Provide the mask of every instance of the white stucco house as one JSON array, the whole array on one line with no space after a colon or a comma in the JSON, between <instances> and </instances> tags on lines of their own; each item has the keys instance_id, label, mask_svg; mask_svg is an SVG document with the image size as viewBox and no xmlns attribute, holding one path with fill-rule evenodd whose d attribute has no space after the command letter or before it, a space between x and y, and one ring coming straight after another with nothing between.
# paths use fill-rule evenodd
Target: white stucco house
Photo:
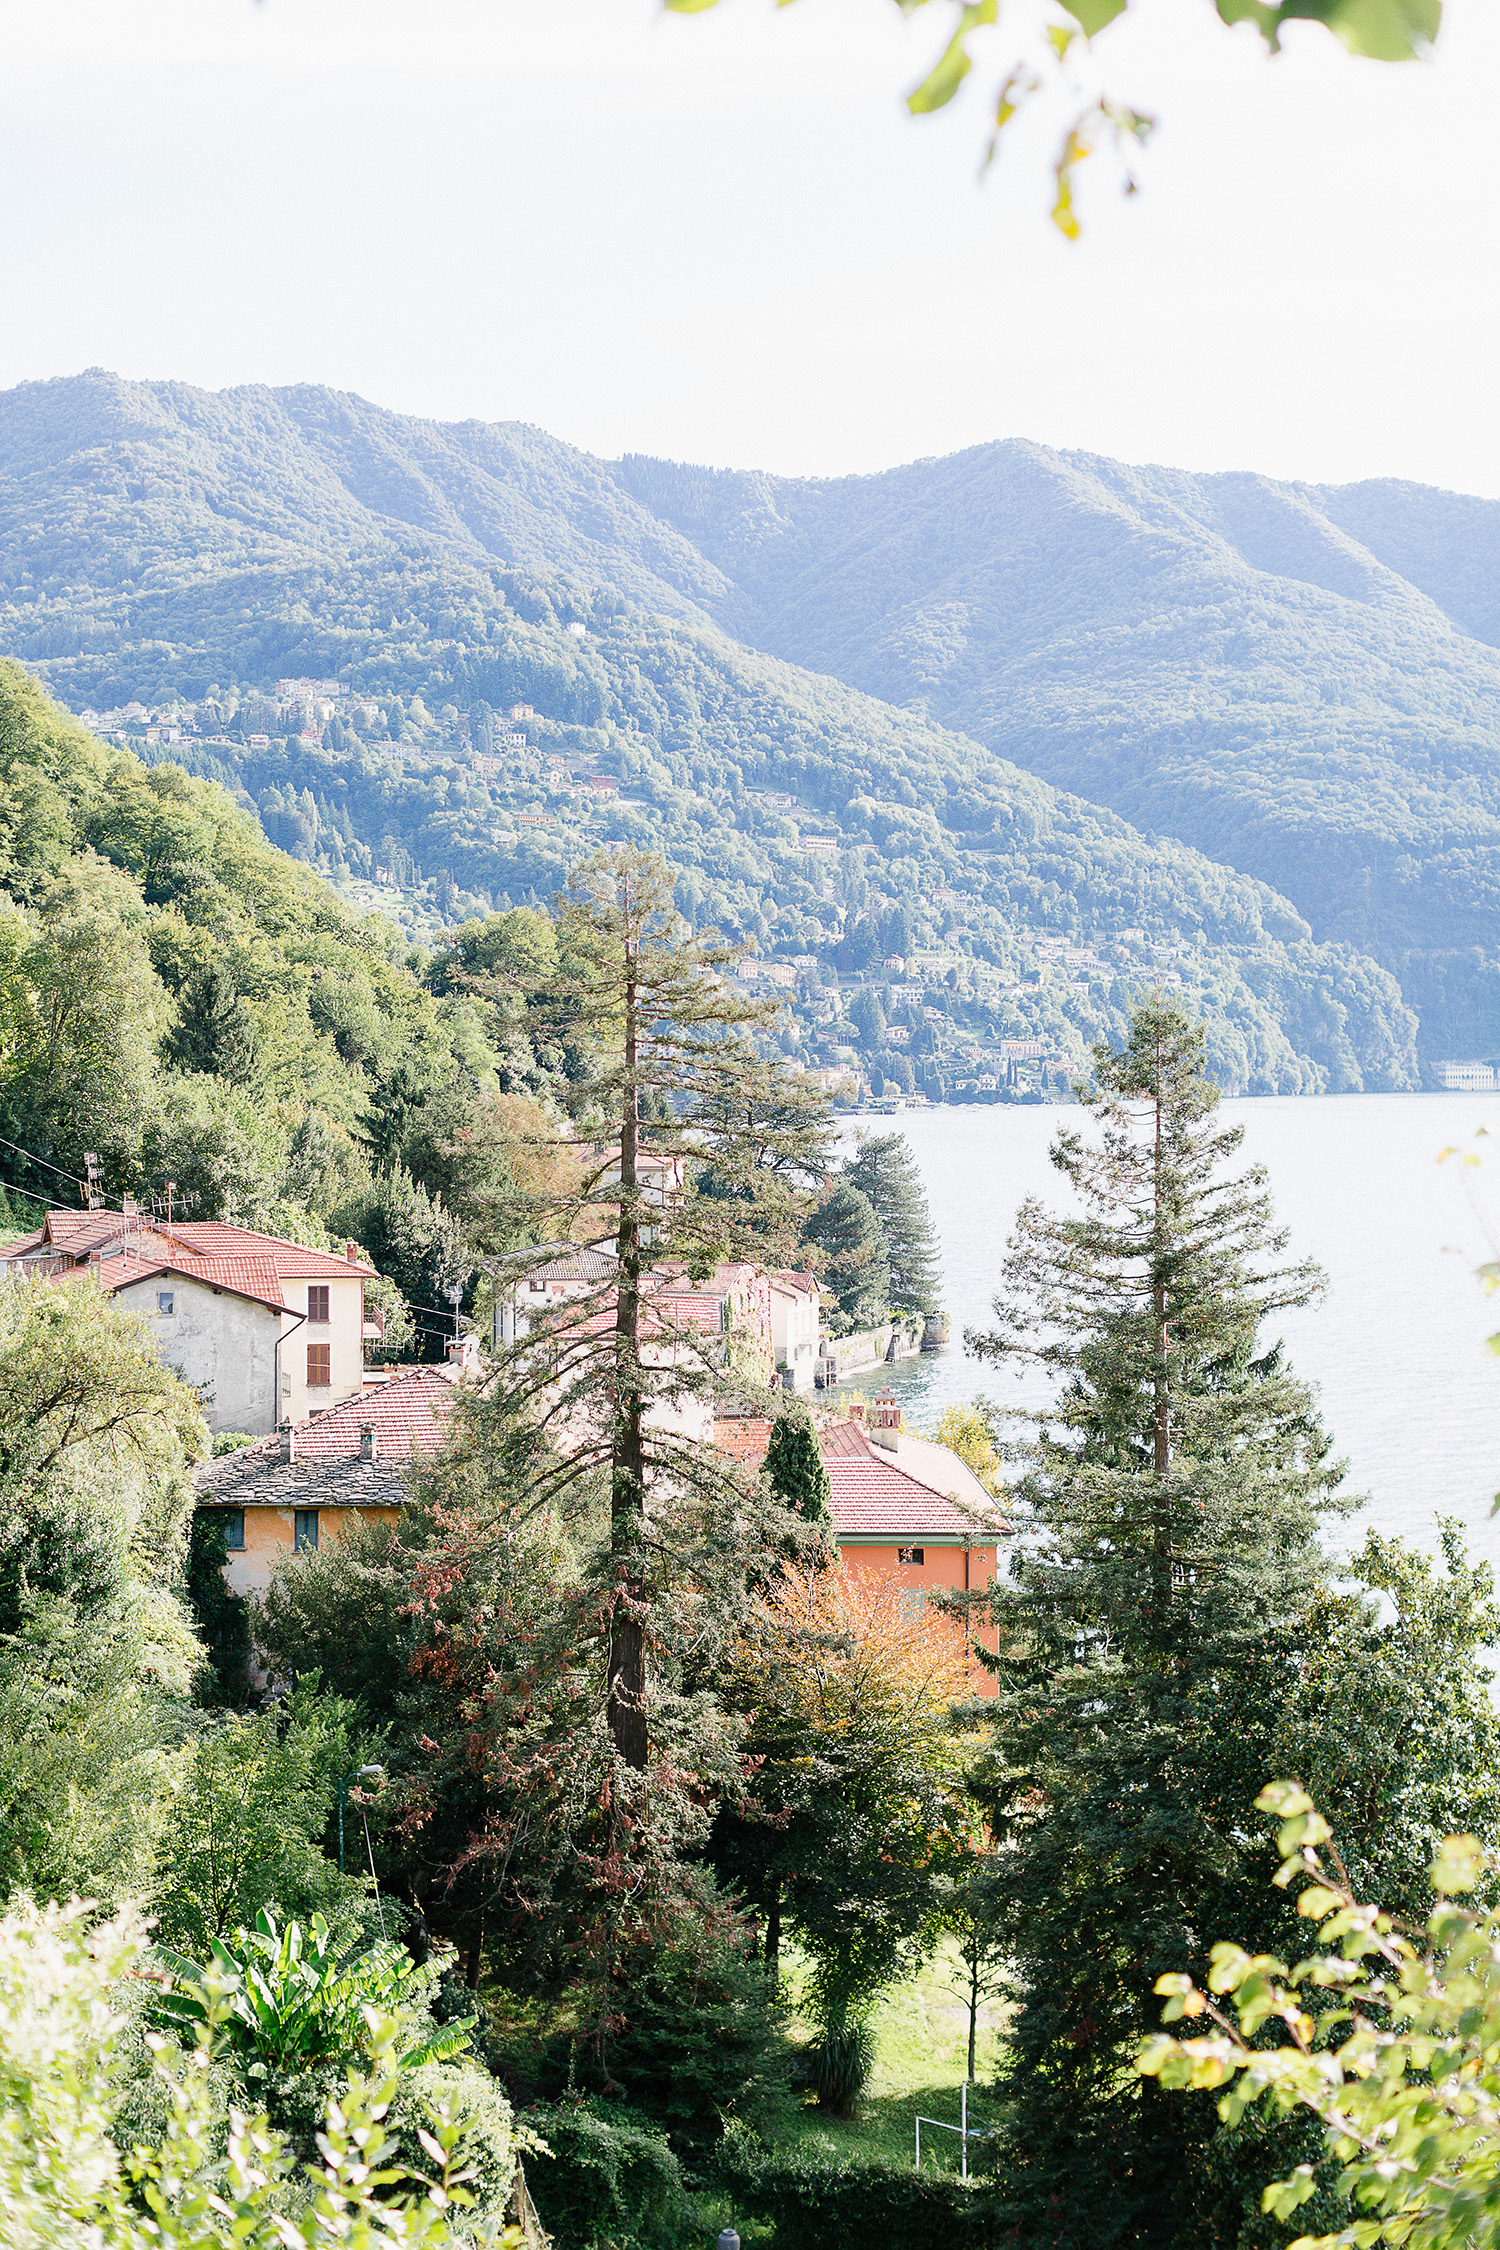
<instances>
[{"instance_id":1,"label":"white stucco house","mask_svg":"<svg viewBox=\"0 0 1500 2250\"><path fill-rule=\"evenodd\" d=\"M10 1247L7 1271L92 1281L142 1316L164 1358L200 1395L210 1428L263 1434L361 1394L364 1377L364 1282L375 1274L350 1242L343 1254L325 1252L222 1222L157 1220L127 1211L52 1211L39 1232Z\"/></svg>"},{"instance_id":2,"label":"white stucco house","mask_svg":"<svg viewBox=\"0 0 1500 2250\"><path fill-rule=\"evenodd\" d=\"M813 1390L819 1351L821 1299L817 1276L810 1271L780 1270L768 1274L774 1357L783 1388L798 1392Z\"/></svg>"}]
</instances>

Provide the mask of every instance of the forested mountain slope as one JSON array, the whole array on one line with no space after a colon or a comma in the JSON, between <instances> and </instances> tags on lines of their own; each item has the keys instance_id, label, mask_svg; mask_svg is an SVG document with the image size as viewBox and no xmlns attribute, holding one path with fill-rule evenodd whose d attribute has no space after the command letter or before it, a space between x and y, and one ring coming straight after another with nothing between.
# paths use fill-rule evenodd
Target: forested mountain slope
<instances>
[{"instance_id":1,"label":"forested mountain slope","mask_svg":"<svg viewBox=\"0 0 1500 2250\"><path fill-rule=\"evenodd\" d=\"M735 585L715 611L746 639L958 726L1049 779L1264 878L1293 898L1319 935L1340 935L1392 965L1421 1014L1427 1048L1500 1045L1500 882L1500 556L1500 505L1386 483L1325 492L1245 474L1197 477L1010 442L865 478L805 483L627 460L618 472L633 494L686 534Z\"/></svg>"},{"instance_id":2,"label":"forested mountain slope","mask_svg":"<svg viewBox=\"0 0 1500 2250\"><path fill-rule=\"evenodd\" d=\"M1235 648L1269 647L1258 691L1283 714L1301 706L1318 663L1286 658L1284 583L1255 610L1219 587L1220 672L1206 667L1198 551L1213 543L1183 503L1133 507L1078 472L1061 509L1055 459L1034 448L989 448L1023 479L1000 502L964 458L840 484L807 485L592 459L525 427L429 424L323 390L203 392L94 374L0 395L0 647L33 665L71 705L216 695L237 743L198 755L198 768L242 787L277 837L335 873L345 846L397 858L481 905L546 892L578 842L521 773L481 788L464 760L470 711L524 700L537 711L529 749L554 748L617 776L634 799L612 825L666 845L690 876L683 903L769 949L836 950L857 920L879 933L887 908L914 915L913 940L972 943L1019 981L1026 927L1093 944L1133 927L1188 948L1179 973L1217 1025L1215 1064L1231 1087L1411 1083L1410 1020L1366 951L1378 948L1424 994L1428 1052L1481 1042L1489 1026L1488 808L1447 736L1437 745L1455 777L1402 805L1372 736L1355 804L1325 785L1317 757L1263 714L1256 820L1218 801L1251 772L1220 754L1245 717ZM385 704L379 722L334 745L279 742L245 700L283 674L334 674ZM1340 532L1347 573L1378 576L1383 631L1403 619L1410 699L1426 696L1434 644L1446 635L1459 700L1467 661L1500 665ZM991 1030L1062 1043L1117 1028L1127 994L1105 979L1012 1002ZM1169 839L1196 826L1240 866L1280 837L1313 916L1369 933L1322 949L1285 899ZM973 707L969 723L1040 769L1076 764L1078 785L1102 801L1135 793L1154 840L899 703ZM1403 885L1425 912L1433 879L1467 894L1440 961L1424 924L1391 944L1386 892ZM1363 859L1373 802L1385 806L1406 858L1373 885ZM1420 820L1446 825L1451 867L1428 870ZM1470 681L1469 764L1488 742L1485 695ZM823 678L726 641L725 630L799 656ZM745 790L769 786L795 796L792 808L750 803ZM1168 740L1196 782L1162 779ZM1107 624L1093 623L1102 575L1114 588ZM1336 881L1361 905L1322 914ZM839 683L865 674L884 702Z\"/></svg>"},{"instance_id":3,"label":"forested mountain slope","mask_svg":"<svg viewBox=\"0 0 1500 2250\"><path fill-rule=\"evenodd\" d=\"M35 588L34 638L56 643L26 655L111 647L111 631L86 620L113 591L155 589L316 553L330 556L384 541L461 551L473 558L567 570L610 584L645 607L706 622L731 589L682 534L659 522L622 488L611 467L524 424L439 424L393 413L329 388L244 386L214 394L179 383L136 383L94 369L79 377L19 385L0 396L0 584Z\"/></svg>"}]
</instances>

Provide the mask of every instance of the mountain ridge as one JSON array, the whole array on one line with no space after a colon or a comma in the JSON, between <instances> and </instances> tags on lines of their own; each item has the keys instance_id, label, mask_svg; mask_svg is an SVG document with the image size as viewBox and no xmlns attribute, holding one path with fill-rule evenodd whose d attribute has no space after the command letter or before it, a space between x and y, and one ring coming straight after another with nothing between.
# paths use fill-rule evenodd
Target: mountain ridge
<instances>
[{"instance_id":1,"label":"mountain ridge","mask_svg":"<svg viewBox=\"0 0 1500 2250\"><path fill-rule=\"evenodd\" d=\"M1404 486L1292 487L1245 472L1202 478L1009 440L855 479L796 480L627 457L609 464L525 424L433 423L314 385L204 393L182 383L132 384L101 371L0 393L0 632L75 705L132 663L187 694L229 675L258 682L354 644L329 633L339 575L366 591L357 640L401 644L407 690L441 638L438 596L428 587L424 624L398 586L430 556L451 558L450 613L492 610L506 569L549 573L582 615L592 588L610 588L684 632L796 667L802 701L837 702L836 686L965 738L982 793L1012 768L1128 822L1143 838L1170 837L1288 898L1314 936L1381 961L1421 1013L1423 1053L1500 1051L1500 654L1455 618L1500 633L1500 576L1487 543L1500 506ZM886 736L890 718L848 703L838 726Z\"/></svg>"}]
</instances>

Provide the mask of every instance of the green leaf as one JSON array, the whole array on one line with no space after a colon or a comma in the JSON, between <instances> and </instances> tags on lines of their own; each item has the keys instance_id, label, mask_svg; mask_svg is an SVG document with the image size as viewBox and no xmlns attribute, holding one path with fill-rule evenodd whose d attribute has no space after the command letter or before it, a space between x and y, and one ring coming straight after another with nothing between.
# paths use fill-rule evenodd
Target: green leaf
<instances>
[{"instance_id":1,"label":"green leaf","mask_svg":"<svg viewBox=\"0 0 1500 2250\"><path fill-rule=\"evenodd\" d=\"M912 115L928 114L946 105L953 97L973 64L964 44L970 32L980 26L996 22L998 0L971 0L963 8L959 24L950 43L933 71L907 98L907 108Z\"/></svg>"},{"instance_id":2,"label":"green leaf","mask_svg":"<svg viewBox=\"0 0 1500 2250\"><path fill-rule=\"evenodd\" d=\"M1129 0L1070 0L1068 11L1078 23L1084 35L1091 39L1124 11Z\"/></svg>"},{"instance_id":3,"label":"green leaf","mask_svg":"<svg viewBox=\"0 0 1500 2250\"><path fill-rule=\"evenodd\" d=\"M1473 1889L1485 1865L1486 1855L1483 1846L1477 1837L1465 1834L1443 1838L1429 1873L1433 1887L1446 1895Z\"/></svg>"},{"instance_id":4,"label":"green leaf","mask_svg":"<svg viewBox=\"0 0 1500 2250\"><path fill-rule=\"evenodd\" d=\"M1224 23L1253 22L1273 52L1279 47L1281 32L1290 21L1321 21L1353 54L1382 61L1405 61L1423 56L1437 37L1442 17L1441 0L1286 0L1278 7L1263 5L1260 0L1216 0L1217 12Z\"/></svg>"},{"instance_id":5,"label":"green leaf","mask_svg":"<svg viewBox=\"0 0 1500 2250\"><path fill-rule=\"evenodd\" d=\"M1300 2165L1288 2179L1268 2185L1263 2191L1262 2210L1279 2218L1286 2218L1313 2195L1317 2187L1312 2166Z\"/></svg>"},{"instance_id":6,"label":"green leaf","mask_svg":"<svg viewBox=\"0 0 1500 2250\"><path fill-rule=\"evenodd\" d=\"M1314 1810L1313 1800L1298 1783L1287 1781L1273 1781L1265 1786L1255 1800L1256 1808L1284 1819Z\"/></svg>"},{"instance_id":7,"label":"green leaf","mask_svg":"<svg viewBox=\"0 0 1500 2250\"><path fill-rule=\"evenodd\" d=\"M1441 22L1441 0L1332 0L1324 19L1352 54L1383 61L1405 61L1423 56L1436 38Z\"/></svg>"}]
</instances>

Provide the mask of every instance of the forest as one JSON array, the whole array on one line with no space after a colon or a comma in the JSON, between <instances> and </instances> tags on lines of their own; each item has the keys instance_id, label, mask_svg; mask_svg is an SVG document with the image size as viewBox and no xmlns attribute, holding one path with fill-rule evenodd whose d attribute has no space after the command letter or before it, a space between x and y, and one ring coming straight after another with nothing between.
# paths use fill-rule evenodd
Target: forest
<instances>
[{"instance_id":1,"label":"forest","mask_svg":"<svg viewBox=\"0 0 1500 2250\"><path fill-rule=\"evenodd\" d=\"M415 527L336 495L298 414L325 448L339 435L331 393L283 400L280 439L266 401L218 401L207 421L139 386L85 377L6 394L13 472L0 491L0 635L74 709L188 707L195 739L151 750L135 718L139 749L226 783L278 841L370 906L380 871L389 907L415 903L414 936L510 905L542 905L590 836L658 844L680 869L682 910L764 954L847 975L925 947L989 965L1009 987L1003 1007L963 1019L993 1077L1000 1042L1037 1041L1067 1072L1099 1036L1119 1037L1148 960L1117 950L1122 931L1181 952L1171 965L1209 1026L1212 1068L1228 1092L1364 1091L1416 1085L1420 1024L1400 995L1401 964L1380 966L1360 941L1320 941L1287 897L1162 833L1149 836L926 718L730 642L700 619L651 611L569 563L545 573L486 558L438 500L437 462ZM336 679L364 704L357 724L278 734L273 682L286 675ZM617 782L604 829L546 782L546 756ZM1033 937L1114 952L1110 973L1050 981L1035 975ZM474 762L515 705L530 707L525 755ZM872 1056L843 1011L843 1036L802 1046L817 1065ZM930 1074L905 1057L894 1075L947 1099L962 1072L939 1055ZM530 503L566 453L531 435ZM1467 956L1449 949L1446 974L1462 979ZM497 460L484 490L501 500Z\"/></svg>"},{"instance_id":2,"label":"forest","mask_svg":"<svg viewBox=\"0 0 1500 2250\"><path fill-rule=\"evenodd\" d=\"M1500 1047L1493 959L1497 612L1487 503L1395 485L1316 489L1254 477L1197 478L1010 443L869 478L803 482L635 459L603 463L522 425L437 426L316 388L207 394L179 385L133 385L99 372L10 391L0 403L0 632L71 706L263 688L280 672L344 673L438 709L525 699L559 723L638 729L649 755L732 763L834 817L861 791L920 807L938 824L938 857L961 850L997 910L1030 914L1060 873L1079 882L1075 930L1091 935L1114 905L1228 946L1243 912L1384 969L1417 1017L1424 1059ZM499 591L522 585L520 617L549 601L560 621L582 622L601 602L627 616L599 646L518 646L487 672ZM447 871L461 887L516 888L490 855ZM742 752L717 740L731 711Z\"/></svg>"}]
</instances>

